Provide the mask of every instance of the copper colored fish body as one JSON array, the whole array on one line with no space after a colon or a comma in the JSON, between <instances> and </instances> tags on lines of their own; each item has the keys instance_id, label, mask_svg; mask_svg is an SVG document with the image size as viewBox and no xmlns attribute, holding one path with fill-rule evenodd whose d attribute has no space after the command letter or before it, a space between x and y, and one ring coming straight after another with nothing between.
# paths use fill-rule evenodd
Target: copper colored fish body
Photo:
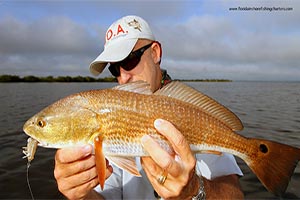
<instances>
[{"instance_id":1,"label":"copper colored fish body","mask_svg":"<svg viewBox=\"0 0 300 200\"><path fill-rule=\"evenodd\" d=\"M105 179L105 158L136 176L140 175L135 165L133 158L137 156L148 156L141 143L141 137L146 134L151 135L168 153L173 151L166 139L157 132L153 125L154 120L160 118L170 121L182 133L189 143L193 153L227 152L237 156L244 160L268 190L278 195L282 195L285 191L295 168L300 157L300 149L289 146L265 140L245 138L234 131L243 130L243 126L239 119L229 110L212 99L185 85L178 82L173 82L152 95L148 85L143 82L139 82L124 85L111 89L87 91L72 95L58 101L41 111L26 122L23 130L31 137L38 141L40 146L55 148L61 148L78 144L84 144L89 143L95 146L96 163L100 185L103 187Z\"/></svg>"}]
</instances>

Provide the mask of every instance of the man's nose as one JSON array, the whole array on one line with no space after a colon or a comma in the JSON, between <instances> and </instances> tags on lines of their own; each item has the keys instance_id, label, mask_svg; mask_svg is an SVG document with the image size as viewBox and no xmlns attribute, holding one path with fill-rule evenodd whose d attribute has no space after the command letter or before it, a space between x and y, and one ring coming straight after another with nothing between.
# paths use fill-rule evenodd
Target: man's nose
<instances>
[{"instance_id":1,"label":"man's nose","mask_svg":"<svg viewBox=\"0 0 300 200\"><path fill-rule=\"evenodd\" d=\"M132 76L128 71L124 70L121 66L120 69L120 75L121 76L117 77L117 79L119 83L120 84L124 84L130 82L131 78L132 80Z\"/></svg>"}]
</instances>

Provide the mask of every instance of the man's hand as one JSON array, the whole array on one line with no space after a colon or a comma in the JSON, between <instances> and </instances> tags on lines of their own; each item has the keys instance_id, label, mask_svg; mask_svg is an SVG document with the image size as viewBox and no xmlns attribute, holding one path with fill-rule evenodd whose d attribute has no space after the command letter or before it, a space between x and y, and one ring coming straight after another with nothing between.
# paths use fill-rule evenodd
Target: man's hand
<instances>
[{"instance_id":1,"label":"man's hand","mask_svg":"<svg viewBox=\"0 0 300 200\"><path fill-rule=\"evenodd\" d=\"M150 157L142 157L142 165L153 187L158 194L165 199L171 198L184 199L189 199L196 195L200 186L200 182L195 172L196 159L190 149L189 145L182 134L176 128L176 127L166 120L159 119L155 121L154 125L158 132L167 138L175 152L175 155L171 155L162 149L156 141L147 135L143 136L142 143L144 147L150 155ZM204 179L205 190L207 199L243 199L244 196L239 183L238 176L233 174L227 176L219 177L211 181ZM164 183L160 185L158 178L163 174L167 177Z\"/></svg>"},{"instance_id":2,"label":"man's hand","mask_svg":"<svg viewBox=\"0 0 300 200\"><path fill-rule=\"evenodd\" d=\"M199 180L195 174L195 170L196 160L193 154L190 149L189 145L182 134L169 122L164 120L159 119L154 122L155 127L161 134L167 138L175 152L175 155L171 155L161 148L159 144L155 141L150 136L146 135L142 137L142 143L144 147L150 155L150 157L142 157L142 165L147 175L149 180L158 194L165 199L170 198L176 198L183 199L190 198L196 194L198 190L199 186ZM157 180L162 174L167 175L164 183L160 184L158 180Z\"/></svg>"},{"instance_id":3,"label":"man's hand","mask_svg":"<svg viewBox=\"0 0 300 200\"><path fill-rule=\"evenodd\" d=\"M57 181L58 187L61 193L65 195L69 199L84 199L89 193L98 183L97 173L95 165L95 158L92 154L92 145L86 145L84 146L76 147L60 149L56 152L55 159L55 166L54 175ZM106 178L110 176L112 172L112 168L107 162Z\"/></svg>"}]
</instances>

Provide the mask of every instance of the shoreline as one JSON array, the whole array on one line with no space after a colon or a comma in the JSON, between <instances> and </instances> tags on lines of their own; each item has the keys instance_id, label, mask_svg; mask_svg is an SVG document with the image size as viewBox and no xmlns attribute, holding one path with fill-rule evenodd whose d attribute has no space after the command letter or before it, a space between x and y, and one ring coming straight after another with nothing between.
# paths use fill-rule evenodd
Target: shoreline
<instances>
[{"instance_id":1,"label":"shoreline","mask_svg":"<svg viewBox=\"0 0 300 200\"><path fill-rule=\"evenodd\" d=\"M116 78L111 76L109 77L99 78L95 78L87 76L86 77L80 76L73 77L69 76L60 76L56 77L50 76L44 77L30 76L20 77L16 75L0 75L0 83L19 82L32 82L30 83L37 82L117 82ZM232 82L232 80L224 79L174 79L174 81L189 82Z\"/></svg>"}]
</instances>

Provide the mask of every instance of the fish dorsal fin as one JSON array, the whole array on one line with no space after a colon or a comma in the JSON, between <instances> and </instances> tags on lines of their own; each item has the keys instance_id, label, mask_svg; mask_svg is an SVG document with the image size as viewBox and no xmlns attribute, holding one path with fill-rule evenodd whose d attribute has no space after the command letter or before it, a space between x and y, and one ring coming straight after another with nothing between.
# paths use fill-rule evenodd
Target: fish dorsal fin
<instances>
[{"instance_id":1,"label":"fish dorsal fin","mask_svg":"<svg viewBox=\"0 0 300 200\"><path fill-rule=\"evenodd\" d=\"M153 94L150 88L150 84L144 81L135 81L137 82L132 82L120 85L118 85L112 88L112 89L116 90L120 90L132 92L141 94L145 94L149 95Z\"/></svg>"},{"instance_id":2,"label":"fish dorsal fin","mask_svg":"<svg viewBox=\"0 0 300 200\"><path fill-rule=\"evenodd\" d=\"M141 175L138 170L136 164L135 158L134 157L130 157L112 156L107 156L106 158L111 162L115 164L119 168L124 170L135 176L140 177L141 177Z\"/></svg>"},{"instance_id":3,"label":"fish dorsal fin","mask_svg":"<svg viewBox=\"0 0 300 200\"><path fill-rule=\"evenodd\" d=\"M202 109L206 112L213 115L213 116L221 121L231 128L233 130L241 130L243 129L243 125L239 118L231 111L213 99L193 88L182 83L177 81L173 81L161 89L155 92L154 94L157 95L161 95L171 97L185 102L190 103Z\"/></svg>"}]
</instances>

